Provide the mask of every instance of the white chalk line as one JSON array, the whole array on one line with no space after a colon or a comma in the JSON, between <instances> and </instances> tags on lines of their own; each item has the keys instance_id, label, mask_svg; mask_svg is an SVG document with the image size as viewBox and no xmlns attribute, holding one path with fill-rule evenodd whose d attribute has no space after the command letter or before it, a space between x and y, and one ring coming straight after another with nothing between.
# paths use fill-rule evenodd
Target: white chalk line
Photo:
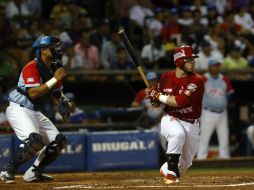
<instances>
[{"instance_id":1,"label":"white chalk line","mask_svg":"<svg viewBox=\"0 0 254 190\"><path fill-rule=\"evenodd\" d=\"M135 188L135 189L142 188L161 188L170 187L170 186L171 185L165 186L167 185L138 185L118 186L110 186L86 185L68 185L70 186L65 186L53 187L53 189L118 189ZM221 187L234 187L245 186L249 186L254 185L254 182L250 182L248 183L230 184L206 185L175 185L177 186L173 185L171 187L178 188L189 188L193 187L197 188L214 187L212 188Z\"/></svg>"}]
</instances>

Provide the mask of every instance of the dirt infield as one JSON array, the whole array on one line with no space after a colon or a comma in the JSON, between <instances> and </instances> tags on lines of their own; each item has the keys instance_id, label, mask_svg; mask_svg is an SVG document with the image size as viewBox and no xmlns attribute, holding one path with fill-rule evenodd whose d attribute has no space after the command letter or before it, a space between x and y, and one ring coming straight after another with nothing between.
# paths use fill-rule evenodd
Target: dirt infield
<instances>
[{"instance_id":1,"label":"dirt infield","mask_svg":"<svg viewBox=\"0 0 254 190\"><path fill-rule=\"evenodd\" d=\"M52 174L52 176L56 179L50 182L38 183L26 183L22 180L21 176L17 176L16 182L13 184L6 184L0 183L0 190L72 190L79 189L112 190L122 189L131 190L136 189L140 190L161 189L182 189L180 190L191 189L213 189L220 190L225 189L254 190L254 169L246 170L248 169L240 169L228 170L224 169L216 170L210 170L201 169L203 170L191 169L186 174L181 180L179 184L167 186L163 184L162 179L158 171L131 171L99 172L72 173Z\"/></svg>"}]
</instances>

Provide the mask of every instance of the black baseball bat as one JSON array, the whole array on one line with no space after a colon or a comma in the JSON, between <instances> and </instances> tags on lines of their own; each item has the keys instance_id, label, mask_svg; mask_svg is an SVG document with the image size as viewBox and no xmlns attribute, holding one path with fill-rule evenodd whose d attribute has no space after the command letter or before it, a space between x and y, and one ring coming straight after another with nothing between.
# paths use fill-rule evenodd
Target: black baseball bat
<instances>
[{"instance_id":1,"label":"black baseball bat","mask_svg":"<svg viewBox=\"0 0 254 190\"><path fill-rule=\"evenodd\" d=\"M149 84L145 76L143 69L140 64L138 60L137 56L129 40L127 35L126 34L124 30L119 30L118 33L120 35L121 39L123 42L129 54L132 59L134 64L136 65L137 69L141 76L147 88L148 87L149 89Z\"/></svg>"}]
</instances>

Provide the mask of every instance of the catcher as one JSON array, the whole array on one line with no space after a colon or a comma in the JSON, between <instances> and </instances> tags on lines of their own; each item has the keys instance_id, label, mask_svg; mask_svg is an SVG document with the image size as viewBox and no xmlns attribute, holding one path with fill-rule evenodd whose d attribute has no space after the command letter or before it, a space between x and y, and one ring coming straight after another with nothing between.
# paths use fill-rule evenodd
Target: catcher
<instances>
[{"instance_id":1,"label":"catcher","mask_svg":"<svg viewBox=\"0 0 254 190\"><path fill-rule=\"evenodd\" d=\"M53 178L43 173L44 168L56 159L60 154L62 149L66 146L67 140L66 136L60 133L54 125L41 111L46 102L51 98L59 99L58 110L65 120L67 119L70 113L71 103L67 98L63 96L62 89L63 88L61 80L65 77L66 73L62 65L63 45L58 37L49 35L42 35L33 43L32 47L36 55L35 59L26 64L21 73L18 81L17 88L10 92L8 100L9 100L9 106L7 107L6 114L8 121L19 139L23 142L19 147L15 155L3 169L0 174L0 179L5 183L13 183L15 179L15 172L20 165L32 158L32 156L39 151L38 156L34 163L26 172L23 177L25 181L30 182L35 181L52 180Z\"/></svg>"}]
</instances>

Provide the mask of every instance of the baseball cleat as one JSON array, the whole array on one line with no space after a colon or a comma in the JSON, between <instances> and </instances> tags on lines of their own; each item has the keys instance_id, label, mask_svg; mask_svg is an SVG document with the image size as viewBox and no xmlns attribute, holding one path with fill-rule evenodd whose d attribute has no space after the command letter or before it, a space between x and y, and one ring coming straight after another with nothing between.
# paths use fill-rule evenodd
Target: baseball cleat
<instances>
[{"instance_id":1,"label":"baseball cleat","mask_svg":"<svg viewBox=\"0 0 254 190\"><path fill-rule=\"evenodd\" d=\"M180 182L178 178L176 176L169 174L168 173L167 177L164 178L164 183L168 185L173 184L179 183Z\"/></svg>"},{"instance_id":2,"label":"baseball cleat","mask_svg":"<svg viewBox=\"0 0 254 190\"><path fill-rule=\"evenodd\" d=\"M161 175L164 176L164 180L163 178L164 183L168 185L168 184L172 184L179 183L179 180L175 172L173 171L168 170L167 166L167 162L166 162L161 166L160 171Z\"/></svg>"},{"instance_id":3,"label":"baseball cleat","mask_svg":"<svg viewBox=\"0 0 254 190\"><path fill-rule=\"evenodd\" d=\"M1 181L4 183L14 183L15 177L16 176L12 173L7 171L1 171L0 176Z\"/></svg>"},{"instance_id":4,"label":"baseball cleat","mask_svg":"<svg viewBox=\"0 0 254 190\"><path fill-rule=\"evenodd\" d=\"M41 171L36 168L32 166L26 171L26 172L23 177L23 180L27 182L32 182L45 181L49 181L53 180L53 177L50 176L42 173Z\"/></svg>"}]
</instances>

